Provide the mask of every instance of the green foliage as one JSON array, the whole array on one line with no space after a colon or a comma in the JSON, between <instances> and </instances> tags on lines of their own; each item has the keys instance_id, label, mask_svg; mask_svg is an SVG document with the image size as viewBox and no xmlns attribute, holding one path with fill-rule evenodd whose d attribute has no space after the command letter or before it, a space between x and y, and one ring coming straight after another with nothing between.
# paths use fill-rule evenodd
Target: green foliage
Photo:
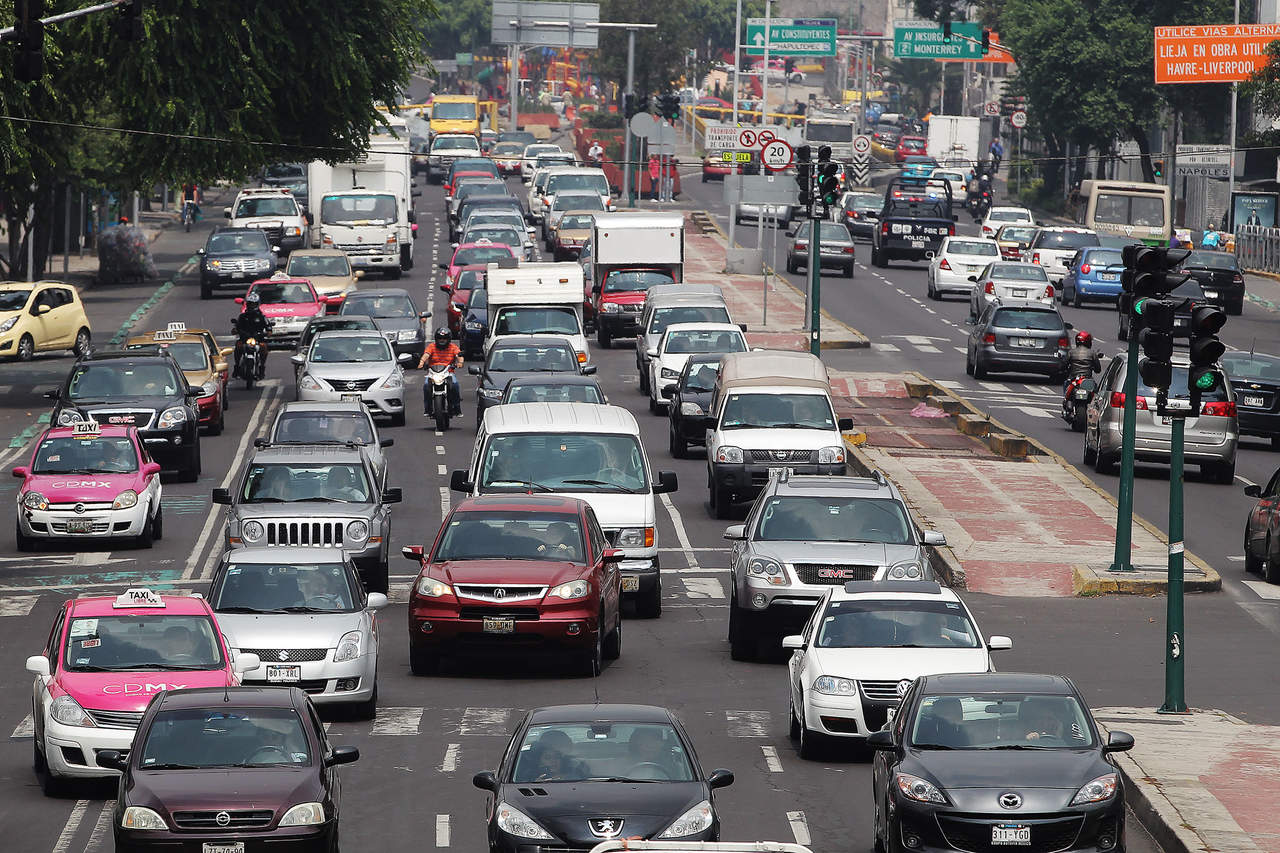
<instances>
[{"instance_id":1,"label":"green foliage","mask_svg":"<svg viewBox=\"0 0 1280 853\"><path fill-rule=\"evenodd\" d=\"M471 52L489 44L492 23L491 4L488 0L452 0L439 6L438 16L424 26L424 33L430 44L431 57L442 59L453 59L457 52Z\"/></svg>"},{"instance_id":2,"label":"green foliage","mask_svg":"<svg viewBox=\"0 0 1280 853\"><path fill-rule=\"evenodd\" d=\"M1252 99L1255 109L1260 113L1266 115L1280 115L1280 40L1269 43L1263 50L1268 58L1267 64L1258 69L1247 81L1240 86L1239 94Z\"/></svg>"},{"instance_id":3,"label":"green foliage","mask_svg":"<svg viewBox=\"0 0 1280 853\"><path fill-rule=\"evenodd\" d=\"M624 125L624 117L619 113L597 112L584 113L586 117L585 122L587 127L598 129L621 129Z\"/></svg>"}]
</instances>

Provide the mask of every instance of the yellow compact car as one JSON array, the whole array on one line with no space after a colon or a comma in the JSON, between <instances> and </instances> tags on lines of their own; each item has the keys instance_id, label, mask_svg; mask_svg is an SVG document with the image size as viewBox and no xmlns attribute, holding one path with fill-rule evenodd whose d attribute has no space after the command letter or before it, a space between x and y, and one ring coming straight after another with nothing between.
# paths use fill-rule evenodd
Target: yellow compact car
<instances>
[{"instance_id":1,"label":"yellow compact car","mask_svg":"<svg viewBox=\"0 0 1280 853\"><path fill-rule=\"evenodd\" d=\"M290 255L284 272L288 276L308 279L321 297L345 297L349 291L355 289L356 283L364 274L364 270L353 270L345 253L341 249L298 249ZM343 299L334 299L327 304L326 313L337 314Z\"/></svg>"},{"instance_id":2,"label":"yellow compact car","mask_svg":"<svg viewBox=\"0 0 1280 853\"><path fill-rule=\"evenodd\" d=\"M167 349L183 372L188 384L201 389L197 402L199 425L208 435L219 435L223 429L226 409L230 406L226 393L228 368L225 351L218 348L213 336L205 330L186 329L179 323L170 328L131 337L126 341L126 349L156 346Z\"/></svg>"},{"instance_id":3,"label":"yellow compact car","mask_svg":"<svg viewBox=\"0 0 1280 853\"><path fill-rule=\"evenodd\" d=\"M91 326L78 293L73 286L57 281L41 281L33 283L13 282L0 282L0 357L15 358L20 361L29 361L36 352L70 350L78 356L88 353L91 341Z\"/></svg>"}]
</instances>

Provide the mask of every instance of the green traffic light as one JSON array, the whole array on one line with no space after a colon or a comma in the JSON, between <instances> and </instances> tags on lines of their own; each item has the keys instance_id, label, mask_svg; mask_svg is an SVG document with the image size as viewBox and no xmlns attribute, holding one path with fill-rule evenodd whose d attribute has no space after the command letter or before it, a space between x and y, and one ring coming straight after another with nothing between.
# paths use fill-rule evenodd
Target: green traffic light
<instances>
[{"instance_id":1,"label":"green traffic light","mask_svg":"<svg viewBox=\"0 0 1280 853\"><path fill-rule=\"evenodd\" d=\"M1141 315L1147 302L1149 301L1149 298L1141 298L1134 303L1134 313Z\"/></svg>"},{"instance_id":2,"label":"green traffic light","mask_svg":"<svg viewBox=\"0 0 1280 853\"><path fill-rule=\"evenodd\" d=\"M1211 373L1205 373L1195 377L1195 386L1200 390L1211 390L1216 384L1216 377Z\"/></svg>"}]
</instances>

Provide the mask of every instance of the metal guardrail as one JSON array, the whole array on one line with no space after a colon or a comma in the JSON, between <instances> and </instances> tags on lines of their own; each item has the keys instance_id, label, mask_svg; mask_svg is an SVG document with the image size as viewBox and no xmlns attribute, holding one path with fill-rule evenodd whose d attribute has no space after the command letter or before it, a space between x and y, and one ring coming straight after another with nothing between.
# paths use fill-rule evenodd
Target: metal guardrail
<instances>
[{"instance_id":1,"label":"metal guardrail","mask_svg":"<svg viewBox=\"0 0 1280 853\"><path fill-rule=\"evenodd\" d=\"M1235 253L1241 266L1246 269L1276 273L1280 273L1280 228L1244 225L1237 225L1235 232Z\"/></svg>"}]
</instances>

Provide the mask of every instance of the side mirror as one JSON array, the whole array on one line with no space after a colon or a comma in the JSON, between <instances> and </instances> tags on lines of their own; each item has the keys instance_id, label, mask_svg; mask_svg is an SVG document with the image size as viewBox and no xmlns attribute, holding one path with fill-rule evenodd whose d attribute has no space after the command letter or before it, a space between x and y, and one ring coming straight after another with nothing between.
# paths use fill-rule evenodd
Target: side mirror
<instances>
[{"instance_id":1,"label":"side mirror","mask_svg":"<svg viewBox=\"0 0 1280 853\"><path fill-rule=\"evenodd\" d=\"M162 466L154 462L148 462L143 465L141 472L145 478L159 475L162 470Z\"/></svg>"},{"instance_id":2,"label":"side mirror","mask_svg":"<svg viewBox=\"0 0 1280 853\"><path fill-rule=\"evenodd\" d=\"M471 375L478 376L482 375L482 367L479 365L468 365L468 373Z\"/></svg>"},{"instance_id":3,"label":"side mirror","mask_svg":"<svg viewBox=\"0 0 1280 853\"><path fill-rule=\"evenodd\" d=\"M1074 330L1074 325L1069 322L1064 322L1064 328L1069 331Z\"/></svg>"},{"instance_id":4,"label":"side mirror","mask_svg":"<svg viewBox=\"0 0 1280 853\"><path fill-rule=\"evenodd\" d=\"M498 788L498 782L494 773L490 771L482 771L475 774L472 780L473 786L479 789L491 792L496 793Z\"/></svg>"},{"instance_id":5,"label":"side mirror","mask_svg":"<svg viewBox=\"0 0 1280 853\"><path fill-rule=\"evenodd\" d=\"M450 488L453 492L468 493L472 490L474 484L467 479L467 474L466 470L456 469L451 473Z\"/></svg>"},{"instance_id":6,"label":"side mirror","mask_svg":"<svg viewBox=\"0 0 1280 853\"><path fill-rule=\"evenodd\" d=\"M730 770L719 768L712 771L707 780L709 788L713 790L730 786L735 780L734 775Z\"/></svg>"},{"instance_id":7,"label":"side mirror","mask_svg":"<svg viewBox=\"0 0 1280 853\"><path fill-rule=\"evenodd\" d=\"M583 365L580 370L581 375L588 376L596 375L598 368L594 365Z\"/></svg>"},{"instance_id":8,"label":"side mirror","mask_svg":"<svg viewBox=\"0 0 1280 853\"><path fill-rule=\"evenodd\" d=\"M447 263L438 263L438 268L443 270L447 270L449 268L449 264Z\"/></svg>"},{"instance_id":9,"label":"side mirror","mask_svg":"<svg viewBox=\"0 0 1280 853\"><path fill-rule=\"evenodd\" d=\"M205 250L202 246L195 251L199 255L203 255L205 254Z\"/></svg>"},{"instance_id":10,"label":"side mirror","mask_svg":"<svg viewBox=\"0 0 1280 853\"><path fill-rule=\"evenodd\" d=\"M367 610L375 611L386 607L388 603L388 598L384 593L374 592L368 594L366 605Z\"/></svg>"},{"instance_id":11,"label":"side mirror","mask_svg":"<svg viewBox=\"0 0 1280 853\"><path fill-rule=\"evenodd\" d=\"M234 671L239 674L256 671L262 667L261 658L255 653L242 652L236 656L234 663Z\"/></svg>"},{"instance_id":12,"label":"side mirror","mask_svg":"<svg viewBox=\"0 0 1280 853\"><path fill-rule=\"evenodd\" d=\"M221 373L226 372L229 368L229 364L225 361L218 361L214 363L213 368L215 372Z\"/></svg>"},{"instance_id":13,"label":"side mirror","mask_svg":"<svg viewBox=\"0 0 1280 853\"><path fill-rule=\"evenodd\" d=\"M379 447L383 448L387 448L393 446L395 442L393 438L383 438L379 440Z\"/></svg>"},{"instance_id":14,"label":"side mirror","mask_svg":"<svg viewBox=\"0 0 1280 853\"><path fill-rule=\"evenodd\" d=\"M790 635L782 638L781 643L781 647L785 650L802 650L805 646L803 636L799 635Z\"/></svg>"},{"instance_id":15,"label":"side mirror","mask_svg":"<svg viewBox=\"0 0 1280 853\"><path fill-rule=\"evenodd\" d=\"M203 390L201 386L188 385L186 389L186 395L196 397L202 396Z\"/></svg>"},{"instance_id":16,"label":"side mirror","mask_svg":"<svg viewBox=\"0 0 1280 853\"><path fill-rule=\"evenodd\" d=\"M1009 650L1013 648L1013 643L1010 637L998 635L994 635L988 638L987 647L990 650Z\"/></svg>"},{"instance_id":17,"label":"side mirror","mask_svg":"<svg viewBox=\"0 0 1280 853\"><path fill-rule=\"evenodd\" d=\"M937 531L928 530L923 532L922 537L923 544L930 546L938 547L945 546L947 542L945 535Z\"/></svg>"},{"instance_id":18,"label":"side mirror","mask_svg":"<svg viewBox=\"0 0 1280 853\"><path fill-rule=\"evenodd\" d=\"M270 446L272 444L268 438L255 438L254 443L255 449L262 449Z\"/></svg>"},{"instance_id":19,"label":"side mirror","mask_svg":"<svg viewBox=\"0 0 1280 853\"><path fill-rule=\"evenodd\" d=\"M403 500L401 487L391 487L383 490L381 497L384 504L388 504L399 503Z\"/></svg>"},{"instance_id":20,"label":"side mirror","mask_svg":"<svg viewBox=\"0 0 1280 853\"><path fill-rule=\"evenodd\" d=\"M420 545L402 546L401 553L403 557L412 561L419 562L422 560L424 548Z\"/></svg>"},{"instance_id":21,"label":"side mirror","mask_svg":"<svg viewBox=\"0 0 1280 853\"><path fill-rule=\"evenodd\" d=\"M29 476L30 470L28 466L17 466L12 469L12 476L19 478L25 478ZM1246 488L1246 493L1249 491Z\"/></svg>"},{"instance_id":22,"label":"side mirror","mask_svg":"<svg viewBox=\"0 0 1280 853\"><path fill-rule=\"evenodd\" d=\"M325 758L324 762L326 766L335 766L345 764L353 763L358 760L360 756L359 749L353 746L343 746L334 748L330 754Z\"/></svg>"},{"instance_id":23,"label":"side mirror","mask_svg":"<svg viewBox=\"0 0 1280 853\"><path fill-rule=\"evenodd\" d=\"M229 489L225 488L215 488L212 492L211 501L216 504L229 505L233 502L231 496Z\"/></svg>"},{"instance_id":24,"label":"side mirror","mask_svg":"<svg viewBox=\"0 0 1280 853\"><path fill-rule=\"evenodd\" d=\"M49 660L43 655L34 655L27 658L25 667L28 672L40 676L48 676L50 673L50 667Z\"/></svg>"},{"instance_id":25,"label":"side mirror","mask_svg":"<svg viewBox=\"0 0 1280 853\"><path fill-rule=\"evenodd\" d=\"M1104 752L1113 752L1128 751L1132 749L1134 745L1134 739L1132 735L1128 733L1120 731L1111 731L1108 736L1108 740L1103 749Z\"/></svg>"},{"instance_id":26,"label":"side mirror","mask_svg":"<svg viewBox=\"0 0 1280 853\"><path fill-rule=\"evenodd\" d=\"M289 360L294 364L300 366L306 363L306 356L300 354L296 354L291 356Z\"/></svg>"},{"instance_id":27,"label":"side mirror","mask_svg":"<svg viewBox=\"0 0 1280 853\"><path fill-rule=\"evenodd\" d=\"M789 237L790 238L794 238L795 236L795 231L793 230L788 230L784 232L785 236Z\"/></svg>"},{"instance_id":28,"label":"side mirror","mask_svg":"<svg viewBox=\"0 0 1280 853\"><path fill-rule=\"evenodd\" d=\"M47 399L56 400L60 398L60 388L55 388L45 392L43 396Z\"/></svg>"},{"instance_id":29,"label":"side mirror","mask_svg":"<svg viewBox=\"0 0 1280 853\"><path fill-rule=\"evenodd\" d=\"M225 218L230 219L232 218L232 212L230 207L225 207L223 210L223 214Z\"/></svg>"},{"instance_id":30,"label":"side mirror","mask_svg":"<svg viewBox=\"0 0 1280 853\"><path fill-rule=\"evenodd\" d=\"M601 556L604 563L617 563L622 561L625 555L622 549L610 548L606 548Z\"/></svg>"},{"instance_id":31,"label":"side mirror","mask_svg":"<svg viewBox=\"0 0 1280 853\"><path fill-rule=\"evenodd\" d=\"M424 320L430 319L432 316L432 312L428 310L429 311L424 311L419 313L419 319Z\"/></svg>"},{"instance_id":32,"label":"side mirror","mask_svg":"<svg viewBox=\"0 0 1280 853\"><path fill-rule=\"evenodd\" d=\"M842 432L853 430L854 428L853 418L839 418L837 424L838 430Z\"/></svg>"},{"instance_id":33,"label":"side mirror","mask_svg":"<svg viewBox=\"0 0 1280 853\"><path fill-rule=\"evenodd\" d=\"M670 471L661 471L658 476L658 480L653 489L654 494L671 493L678 490L678 484L677 473Z\"/></svg>"},{"instance_id":34,"label":"side mirror","mask_svg":"<svg viewBox=\"0 0 1280 853\"><path fill-rule=\"evenodd\" d=\"M399 353L396 358L397 362L401 364L405 364L411 362L413 358L412 354L408 353Z\"/></svg>"},{"instance_id":35,"label":"side mirror","mask_svg":"<svg viewBox=\"0 0 1280 853\"><path fill-rule=\"evenodd\" d=\"M127 762L123 755L117 750L102 750L97 753L97 761L100 766L116 770L122 772L127 768Z\"/></svg>"},{"instance_id":36,"label":"side mirror","mask_svg":"<svg viewBox=\"0 0 1280 853\"><path fill-rule=\"evenodd\" d=\"M739 323L738 326L741 331L745 334L748 330L748 325L745 323Z\"/></svg>"},{"instance_id":37,"label":"side mirror","mask_svg":"<svg viewBox=\"0 0 1280 853\"><path fill-rule=\"evenodd\" d=\"M893 750L895 747L892 732L885 730L881 730L870 733L866 740L866 746L873 750Z\"/></svg>"},{"instance_id":38,"label":"side mirror","mask_svg":"<svg viewBox=\"0 0 1280 853\"><path fill-rule=\"evenodd\" d=\"M237 304L243 305L244 303L244 298L242 297L235 297L234 302Z\"/></svg>"},{"instance_id":39,"label":"side mirror","mask_svg":"<svg viewBox=\"0 0 1280 853\"><path fill-rule=\"evenodd\" d=\"M646 350L646 356L649 358L656 358L658 354L658 350L657 347L652 347Z\"/></svg>"},{"instance_id":40,"label":"side mirror","mask_svg":"<svg viewBox=\"0 0 1280 853\"><path fill-rule=\"evenodd\" d=\"M1261 498L1261 487L1256 484L1251 484L1244 487L1244 495L1254 498ZM14 476L24 476L26 469L14 468ZM23 474L19 474L19 471L23 471Z\"/></svg>"},{"instance_id":41,"label":"side mirror","mask_svg":"<svg viewBox=\"0 0 1280 853\"><path fill-rule=\"evenodd\" d=\"M664 398L669 399L673 397L676 390L674 386L665 386L660 391L660 396Z\"/></svg>"},{"instance_id":42,"label":"side mirror","mask_svg":"<svg viewBox=\"0 0 1280 853\"><path fill-rule=\"evenodd\" d=\"M727 540L745 540L745 525L739 524L726 527L723 534L723 538Z\"/></svg>"},{"instance_id":43,"label":"side mirror","mask_svg":"<svg viewBox=\"0 0 1280 853\"><path fill-rule=\"evenodd\" d=\"M450 244L451 248L456 249L458 248L459 243L455 242L451 242Z\"/></svg>"}]
</instances>

